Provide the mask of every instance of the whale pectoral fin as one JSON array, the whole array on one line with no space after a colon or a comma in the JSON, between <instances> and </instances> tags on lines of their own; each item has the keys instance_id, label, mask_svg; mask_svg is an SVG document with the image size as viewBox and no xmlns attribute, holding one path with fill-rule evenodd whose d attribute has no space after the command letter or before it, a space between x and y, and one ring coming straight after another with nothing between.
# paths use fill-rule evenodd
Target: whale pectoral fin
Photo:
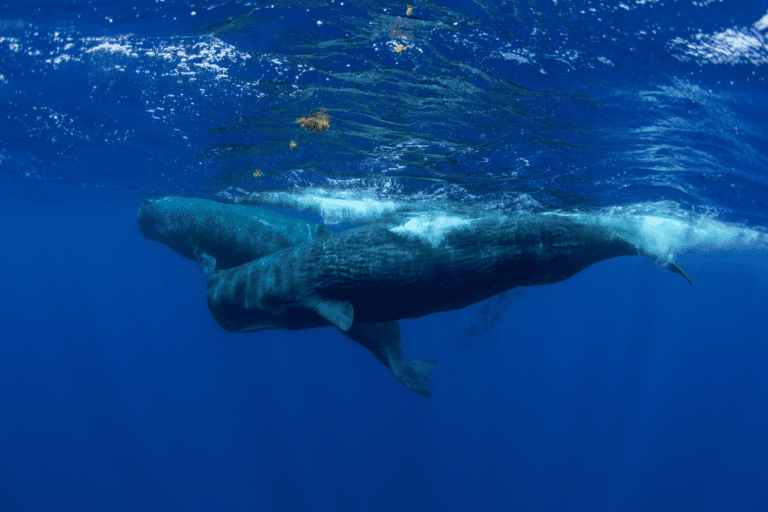
<instances>
[{"instance_id":1,"label":"whale pectoral fin","mask_svg":"<svg viewBox=\"0 0 768 512\"><path fill-rule=\"evenodd\" d=\"M347 301L321 300L311 308L339 329L343 331L348 331L352 326L354 318L353 305Z\"/></svg>"},{"instance_id":2,"label":"whale pectoral fin","mask_svg":"<svg viewBox=\"0 0 768 512\"><path fill-rule=\"evenodd\" d=\"M212 275L215 270L216 266L216 258L207 253L203 252L198 252L196 255L198 265L201 270L207 275Z\"/></svg>"}]
</instances>

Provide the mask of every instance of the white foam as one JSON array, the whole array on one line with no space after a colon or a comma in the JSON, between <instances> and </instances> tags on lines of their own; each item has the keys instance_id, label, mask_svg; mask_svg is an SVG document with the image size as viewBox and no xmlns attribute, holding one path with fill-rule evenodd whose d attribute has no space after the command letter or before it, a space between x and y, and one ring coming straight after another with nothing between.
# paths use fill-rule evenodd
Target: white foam
<instances>
[{"instance_id":1,"label":"white foam","mask_svg":"<svg viewBox=\"0 0 768 512\"><path fill-rule=\"evenodd\" d=\"M721 222L712 218L695 216L684 212L654 213L621 212L619 207L601 214L576 214L580 221L597 223L614 229L618 234L636 245L668 261L673 260L675 256L688 251L704 252L725 250L732 251L746 251L768 255L768 235L758 229ZM661 210L663 205L655 204Z\"/></svg>"},{"instance_id":2,"label":"white foam","mask_svg":"<svg viewBox=\"0 0 768 512\"><path fill-rule=\"evenodd\" d=\"M729 64L750 63L754 65L760 65L768 62L768 46L764 37L761 33L749 28L743 27L739 28L729 28L723 31L710 34L698 33L689 40L679 37L670 41L670 47L676 50L674 56L680 60L687 61L692 59L698 62L705 62L715 64Z\"/></svg>"},{"instance_id":3,"label":"white foam","mask_svg":"<svg viewBox=\"0 0 768 512\"><path fill-rule=\"evenodd\" d=\"M89 49L84 53L93 53L99 51L103 51L111 53L119 53L128 56L138 57L138 54L134 53L132 47L128 44L121 44L106 38L93 38L92 41L99 41L101 43Z\"/></svg>"},{"instance_id":4,"label":"white foam","mask_svg":"<svg viewBox=\"0 0 768 512\"><path fill-rule=\"evenodd\" d=\"M530 60L523 56L516 53L510 52L501 52L501 54L505 60L513 60L519 63L524 64L530 64Z\"/></svg>"},{"instance_id":5,"label":"white foam","mask_svg":"<svg viewBox=\"0 0 768 512\"><path fill-rule=\"evenodd\" d=\"M394 233L405 236L421 239L436 248L442 243L446 234L457 228L465 226L473 222L472 220L444 215L429 217L425 216L412 218L403 225L389 229Z\"/></svg>"},{"instance_id":6,"label":"white foam","mask_svg":"<svg viewBox=\"0 0 768 512\"><path fill-rule=\"evenodd\" d=\"M145 40L128 35L123 36L87 38L83 40L88 45L93 45L85 53L106 53L118 55L122 57L145 58L167 61L172 66L163 72L163 76L185 74L183 75L195 74L195 71L215 73L217 78L226 77L230 67L244 64L251 56L246 53L238 51L235 47L214 37L209 37L202 41L196 41L185 38L175 38L170 40L155 42L151 47L147 47Z\"/></svg>"},{"instance_id":7,"label":"white foam","mask_svg":"<svg viewBox=\"0 0 768 512\"><path fill-rule=\"evenodd\" d=\"M768 241L766 235L753 229L724 223L716 220L703 218L687 222L683 222L677 219L651 216L642 216L637 219L639 226L639 234L649 249L659 254L672 254L693 249L698 250L716 250L728 248L735 249L749 247L756 249L765 248Z\"/></svg>"},{"instance_id":8,"label":"white foam","mask_svg":"<svg viewBox=\"0 0 768 512\"><path fill-rule=\"evenodd\" d=\"M313 211L320 214L326 224L330 225L339 223L345 220L355 222L374 222L385 216L394 212L398 209L398 204L393 201L381 200L362 196L358 193L356 198L349 194L350 198L336 197L329 197L322 189L315 189L310 194L304 193L299 195L282 192L263 194L252 194L249 200L293 208ZM342 195L337 190L334 195Z\"/></svg>"},{"instance_id":9,"label":"white foam","mask_svg":"<svg viewBox=\"0 0 768 512\"><path fill-rule=\"evenodd\" d=\"M768 28L768 13L767 13L756 22L752 25L758 30L762 30L761 31L767 28Z\"/></svg>"}]
</instances>

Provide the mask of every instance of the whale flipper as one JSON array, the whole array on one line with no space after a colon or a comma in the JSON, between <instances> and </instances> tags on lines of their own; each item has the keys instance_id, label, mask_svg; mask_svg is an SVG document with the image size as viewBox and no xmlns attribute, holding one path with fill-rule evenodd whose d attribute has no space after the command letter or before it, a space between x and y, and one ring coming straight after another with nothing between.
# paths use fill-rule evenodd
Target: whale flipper
<instances>
[{"instance_id":1,"label":"whale flipper","mask_svg":"<svg viewBox=\"0 0 768 512\"><path fill-rule=\"evenodd\" d=\"M352 304L346 301L320 300L311 308L333 325L343 332L348 330L352 327L354 316Z\"/></svg>"},{"instance_id":2,"label":"whale flipper","mask_svg":"<svg viewBox=\"0 0 768 512\"><path fill-rule=\"evenodd\" d=\"M208 276L212 275L215 270L216 266L216 258L204 252L199 252L197 256L196 260L200 269Z\"/></svg>"},{"instance_id":3,"label":"whale flipper","mask_svg":"<svg viewBox=\"0 0 768 512\"><path fill-rule=\"evenodd\" d=\"M366 348L386 366L391 369L395 377L408 388L426 397L430 396L430 379L428 374L433 370L437 359L408 361L403 358L400 346L400 329L397 321L375 323L365 323L355 322L349 330L340 330L344 335Z\"/></svg>"}]
</instances>

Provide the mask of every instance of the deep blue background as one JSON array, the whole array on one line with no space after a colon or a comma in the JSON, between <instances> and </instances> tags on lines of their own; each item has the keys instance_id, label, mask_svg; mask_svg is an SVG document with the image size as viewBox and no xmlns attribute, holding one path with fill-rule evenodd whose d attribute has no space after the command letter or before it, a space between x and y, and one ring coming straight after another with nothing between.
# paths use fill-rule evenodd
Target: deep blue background
<instances>
[{"instance_id":1,"label":"deep blue background","mask_svg":"<svg viewBox=\"0 0 768 512\"><path fill-rule=\"evenodd\" d=\"M186 511L416 512L449 511L767 511L768 507L768 276L767 30L754 27L768 9L768 0L561 0L428 2L415 4L414 40L408 50L396 54L388 30L405 6L371 0L285 3L91 0L31 0L0 3L0 511ZM261 193L281 192L283 204L311 204L319 197L359 200L375 212L380 200L422 211L450 207L522 213L551 208L656 216L692 226L670 242L677 262L690 273L697 286L638 257L604 261L562 283L514 292L462 310L401 322L403 351L408 359L439 358L428 399L405 388L371 354L332 329L229 334L216 325L205 304L206 279L194 263L140 236L135 216L144 194L174 193L226 200L267 200ZM306 133L293 120L324 106L333 116L329 132ZM679 248L709 244L729 248L705 254Z\"/></svg>"},{"instance_id":2,"label":"deep blue background","mask_svg":"<svg viewBox=\"0 0 768 512\"><path fill-rule=\"evenodd\" d=\"M369 353L329 328L302 332L226 333L216 325L205 307L205 279L193 263L140 236L134 220L140 197L81 194L77 201L3 204L0 263L3 272L2 342L0 346L0 500L3 510L414 510L765 510L767 505L768 350L764 329L768 274L764 267L745 263L701 263L691 253L679 260L698 284L692 288L683 279L635 257L601 262L562 284L530 288L504 305L501 320L485 335L466 340L459 334L481 314L479 306L402 323L404 352L408 358L439 357L429 400L402 387Z\"/></svg>"}]
</instances>

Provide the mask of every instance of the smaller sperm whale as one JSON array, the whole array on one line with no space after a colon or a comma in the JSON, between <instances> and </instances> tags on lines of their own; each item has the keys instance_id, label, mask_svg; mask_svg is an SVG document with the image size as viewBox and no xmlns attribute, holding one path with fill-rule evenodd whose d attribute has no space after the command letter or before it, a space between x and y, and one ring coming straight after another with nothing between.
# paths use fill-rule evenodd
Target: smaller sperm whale
<instances>
[{"instance_id":1,"label":"smaller sperm whale","mask_svg":"<svg viewBox=\"0 0 768 512\"><path fill-rule=\"evenodd\" d=\"M303 221L255 206L226 204L210 200L169 196L145 199L138 212L138 222L141 233L147 238L166 245L182 256L196 261L203 272L210 276L215 270L232 268L302 242L312 241L331 233L326 226Z\"/></svg>"}]
</instances>

